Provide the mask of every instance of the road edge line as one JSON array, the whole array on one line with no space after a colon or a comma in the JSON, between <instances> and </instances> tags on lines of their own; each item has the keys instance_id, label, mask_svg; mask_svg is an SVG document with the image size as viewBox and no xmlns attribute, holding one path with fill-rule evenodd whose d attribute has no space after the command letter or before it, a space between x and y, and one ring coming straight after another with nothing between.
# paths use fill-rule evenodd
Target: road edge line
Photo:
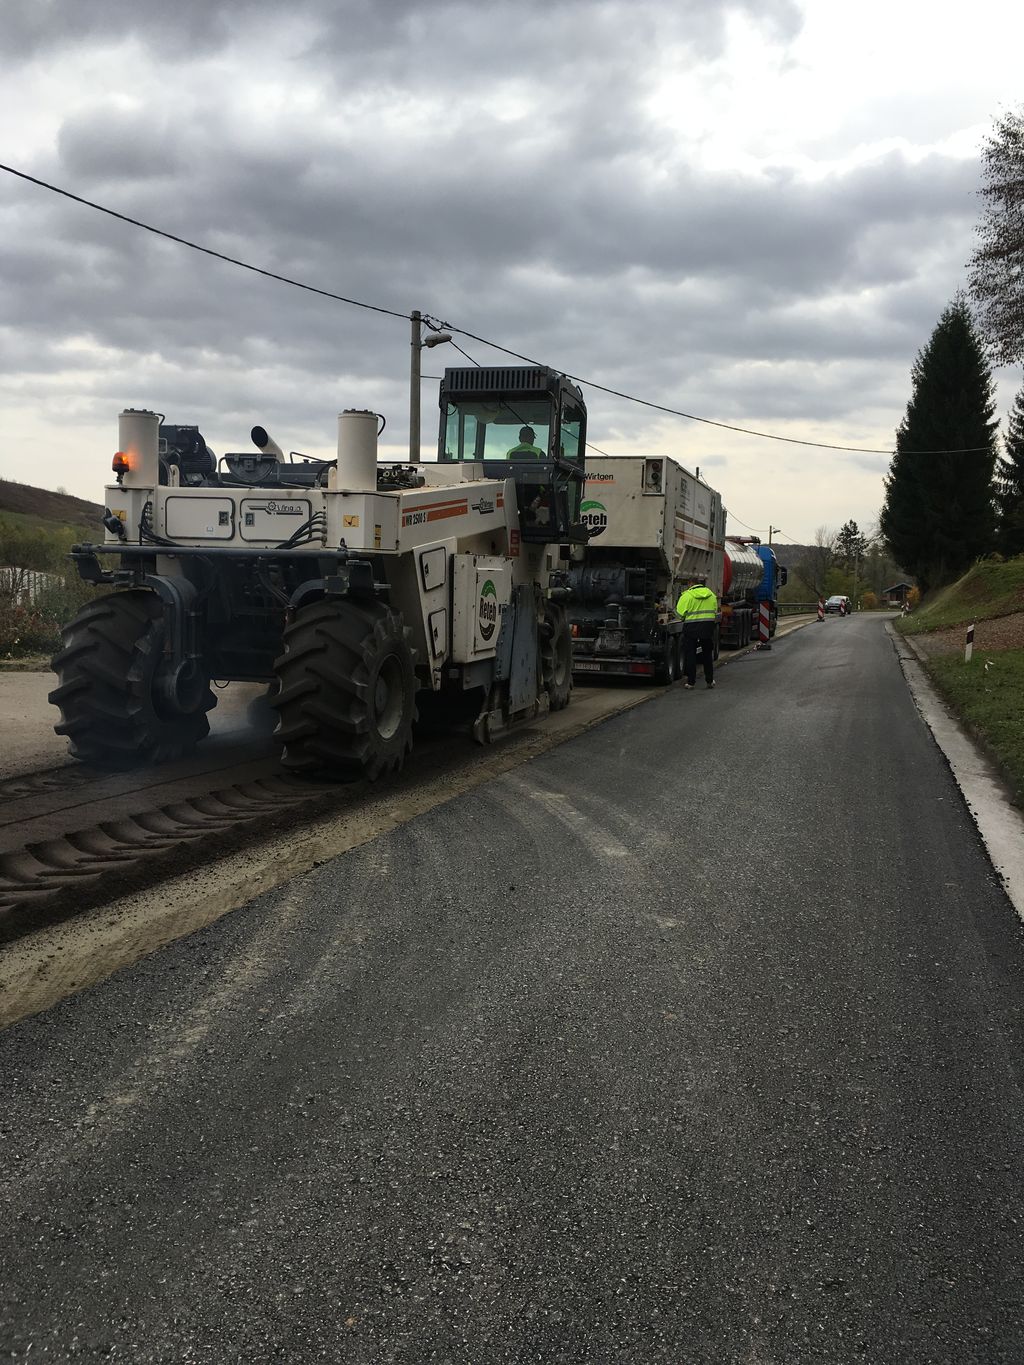
<instances>
[{"instance_id":1,"label":"road edge line","mask_svg":"<svg viewBox=\"0 0 1024 1365\"><path fill-rule=\"evenodd\" d=\"M887 621L886 627L915 704L938 747L946 759L969 813L977 828L994 870L1020 920L1024 923L1024 818L1008 799L998 770L968 733L933 685L924 666L925 655L911 637L902 635Z\"/></svg>"}]
</instances>

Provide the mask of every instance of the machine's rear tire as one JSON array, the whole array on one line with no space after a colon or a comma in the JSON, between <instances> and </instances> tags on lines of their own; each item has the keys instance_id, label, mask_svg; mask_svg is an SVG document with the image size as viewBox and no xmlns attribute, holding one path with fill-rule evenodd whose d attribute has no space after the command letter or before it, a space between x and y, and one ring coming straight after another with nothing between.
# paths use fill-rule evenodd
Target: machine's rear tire
<instances>
[{"instance_id":1,"label":"machine's rear tire","mask_svg":"<svg viewBox=\"0 0 1024 1365\"><path fill-rule=\"evenodd\" d=\"M543 684L548 694L549 708L553 712L563 709L569 704L572 687L572 641L568 618L564 608L560 604L548 602L545 607L545 625L548 629L542 635L542 666Z\"/></svg>"},{"instance_id":2,"label":"machine's rear tire","mask_svg":"<svg viewBox=\"0 0 1024 1365\"><path fill-rule=\"evenodd\" d=\"M61 719L54 730L68 737L70 754L81 762L118 770L177 758L191 750L210 731L206 713L217 703L205 679L198 677L190 688L189 709L184 713L162 702L154 682L162 660L165 628L162 603L153 591L133 589L104 596L86 605L71 622L62 628L62 648L50 664L58 678L58 685L49 695L49 701L61 709Z\"/></svg>"},{"instance_id":3,"label":"machine's rear tire","mask_svg":"<svg viewBox=\"0 0 1024 1365\"><path fill-rule=\"evenodd\" d=\"M412 729L416 717L414 655L401 615L376 602L356 603L348 600L320 599L301 608L283 634L284 650L274 665L280 688L271 701L279 716L275 737L283 747L282 764L292 772L348 779L363 777L373 780L401 769L412 746Z\"/></svg>"}]
</instances>

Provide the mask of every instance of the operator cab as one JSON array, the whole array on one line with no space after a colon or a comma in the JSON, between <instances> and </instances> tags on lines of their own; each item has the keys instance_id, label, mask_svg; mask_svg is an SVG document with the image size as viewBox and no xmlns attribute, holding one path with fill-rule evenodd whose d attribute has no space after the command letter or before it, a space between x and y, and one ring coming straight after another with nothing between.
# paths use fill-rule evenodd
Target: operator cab
<instances>
[{"instance_id":1,"label":"operator cab","mask_svg":"<svg viewBox=\"0 0 1024 1365\"><path fill-rule=\"evenodd\" d=\"M513 479L517 483L522 539L539 543L587 543L588 531L580 522L580 504L585 475L586 408L581 391L565 377L545 367L446 368L440 391L441 422L438 462L477 462L482 464L486 478Z\"/></svg>"}]
</instances>

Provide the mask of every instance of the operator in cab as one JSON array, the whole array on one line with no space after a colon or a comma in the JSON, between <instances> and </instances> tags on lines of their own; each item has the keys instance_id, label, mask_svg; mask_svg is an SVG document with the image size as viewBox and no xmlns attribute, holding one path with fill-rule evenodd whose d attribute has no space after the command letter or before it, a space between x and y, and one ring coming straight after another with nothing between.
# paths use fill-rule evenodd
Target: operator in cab
<instances>
[{"instance_id":1,"label":"operator in cab","mask_svg":"<svg viewBox=\"0 0 1024 1365\"><path fill-rule=\"evenodd\" d=\"M510 459L523 458L544 458L547 453L535 444L536 434L531 426L526 425L521 428L519 435L519 444L508 450L506 457Z\"/></svg>"},{"instance_id":2,"label":"operator in cab","mask_svg":"<svg viewBox=\"0 0 1024 1365\"><path fill-rule=\"evenodd\" d=\"M689 576L688 584L676 602L676 613L683 621L683 668L685 689L693 689L696 681L696 661L698 646L700 646L705 682L708 689L714 688L714 637L719 605L715 595L706 585L706 575Z\"/></svg>"}]
</instances>

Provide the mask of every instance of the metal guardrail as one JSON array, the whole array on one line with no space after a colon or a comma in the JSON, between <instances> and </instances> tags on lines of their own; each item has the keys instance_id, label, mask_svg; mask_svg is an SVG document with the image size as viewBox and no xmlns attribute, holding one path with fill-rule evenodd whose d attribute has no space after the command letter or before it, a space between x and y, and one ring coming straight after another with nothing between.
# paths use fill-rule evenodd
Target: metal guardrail
<instances>
[{"instance_id":1,"label":"metal guardrail","mask_svg":"<svg viewBox=\"0 0 1024 1365\"><path fill-rule=\"evenodd\" d=\"M816 613L817 609L817 600L809 602L787 602L778 604L778 612L780 616L812 613Z\"/></svg>"}]
</instances>

